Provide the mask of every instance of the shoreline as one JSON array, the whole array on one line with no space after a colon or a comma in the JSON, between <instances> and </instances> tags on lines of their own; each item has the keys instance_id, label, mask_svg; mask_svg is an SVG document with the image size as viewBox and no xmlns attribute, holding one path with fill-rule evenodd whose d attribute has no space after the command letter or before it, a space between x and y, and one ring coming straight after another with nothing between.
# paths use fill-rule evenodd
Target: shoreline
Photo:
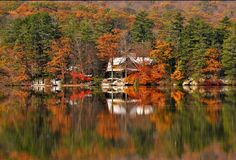
<instances>
[{"instance_id":1,"label":"shoreline","mask_svg":"<svg viewBox=\"0 0 236 160\"><path fill-rule=\"evenodd\" d=\"M86 84L80 83L78 84L70 84L54 85L34 85L18 84L3 84L3 86L10 87L85 87L98 86L102 86L100 85ZM215 87L213 86L217 87L232 86L236 86L236 84L229 84L213 85L176 85L169 83L171 84L164 84L148 85L139 85L136 87L141 86L153 87L156 86L178 86L178 87L182 86L182 87L186 86L190 86L203 87L203 86L210 87ZM135 86L133 85L111 85L108 87L112 87L127 86Z\"/></svg>"}]
</instances>

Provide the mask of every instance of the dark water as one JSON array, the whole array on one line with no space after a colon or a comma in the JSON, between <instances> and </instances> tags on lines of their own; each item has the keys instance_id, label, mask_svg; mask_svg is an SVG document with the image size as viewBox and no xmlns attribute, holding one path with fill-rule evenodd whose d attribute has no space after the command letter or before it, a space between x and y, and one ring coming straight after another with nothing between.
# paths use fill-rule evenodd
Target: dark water
<instances>
[{"instance_id":1,"label":"dark water","mask_svg":"<svg viewBox=\"0 0 236 160\"><path fill-rule=\"evenodd\" d=\"M44 92L25 89L2 88L0 92L0 159L22 159L26 160L37 159L61 159L65 160L72 159L86 159L99 160L112 159L116 160L137 159L186 159L197 160L236 159L236 88L232 87L216 88L218 87L188 88L164 88L160 87L150 88L143 87L137 88L130 87L128 88L115 88L112 90L103 90L99 88L82 89L76 88L66 88L54 92L46 88Z\"/></svg>"}]
</instances>

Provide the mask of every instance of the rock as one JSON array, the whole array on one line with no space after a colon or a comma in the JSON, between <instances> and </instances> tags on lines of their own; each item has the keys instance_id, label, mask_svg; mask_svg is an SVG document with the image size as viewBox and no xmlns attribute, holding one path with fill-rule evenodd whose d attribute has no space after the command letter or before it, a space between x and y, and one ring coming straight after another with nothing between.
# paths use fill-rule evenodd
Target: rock
<instances>
[{"instance_id":1,"label":"rock","mask_svg":"<svg viewBox=\"0 0 236 160\"><path fill-rule=\"evenodd\" d=\"M190 81L189 80L185 80L182 84L184 86L190 85Z\"/></svg>"},{"instance_id":2,"label":"rock","mask_svg":"<svg viewBox=\"0 0 236 160\"><path fill-rule=\"evenodd\" d=\"M198 81L201 83L202 83L207 79L202 78L201 77Z\"/></svg>"},{"instance_id":3,"label":"rock","mask_svg":"<svg viewBox=\"0 0 236 160\"><path fill-rule=\"evenodd\" d=\"M194 80L192 79L194 78L190 77L188 79L190 82Z\"/></svg>"},{"instance_id":4,"label":"rock","mask_svg":"<svg viewBox=\"0 0 236 160\"><path fill-rule=\"evenodd\" d=\"M222 79L223 84L226 85L231 85L232 83L232 81L226 79Z\"/></svg>"},{"instance_id":5,"label":"rock","mask_svg":"<svg viewBox=\"0 0 236 160\"><path fill-rule=\"evenodd\" d=\"M190 85L195 86L199 85L198 84L198 82L194 80L190 82Z\"/></svg>"}]
</instances>

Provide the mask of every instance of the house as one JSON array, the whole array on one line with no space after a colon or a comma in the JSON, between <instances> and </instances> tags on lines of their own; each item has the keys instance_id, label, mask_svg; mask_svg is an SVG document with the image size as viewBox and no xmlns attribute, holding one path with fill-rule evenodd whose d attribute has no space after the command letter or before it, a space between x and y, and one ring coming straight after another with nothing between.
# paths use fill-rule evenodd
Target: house
<instances>
[{"instance_id":1,"label":"house","mask_svg":"<svg viewBox=\"0 0 236 160\"><path fill-rule=\"evenodd\" d=\"M105 88L109 88L112 86L123 86L126 84L124 80L128 75L134 72L136 72L138 71L138 67L141 66L151 65L153 64L153 60L151 58L147 57L139 57L133 56L132 52L131 54L121 57L116 57L112 59L110 59L107 66L106 71L105 79L102 82L102 87Z\"/></svg>"},{"instance_id":2,"label":"house","mask_svg":"<svg viewBox=\"0 0 236 160\"><path fill-rule=\"evenodd\" d=\"M132 54L129 54L131 55L121 57L116 57L114 58L109 60L106 70L107 73L106 78L110 77L112 71L113 73L113 77L118 78L124 78L131 73L137 71L138 66L143 65L152 65L153 61L151 58L147 57L138 57L132 56ZM112 66L112 61L113 59L113 64Z\"/></svg>"}]
</instances>

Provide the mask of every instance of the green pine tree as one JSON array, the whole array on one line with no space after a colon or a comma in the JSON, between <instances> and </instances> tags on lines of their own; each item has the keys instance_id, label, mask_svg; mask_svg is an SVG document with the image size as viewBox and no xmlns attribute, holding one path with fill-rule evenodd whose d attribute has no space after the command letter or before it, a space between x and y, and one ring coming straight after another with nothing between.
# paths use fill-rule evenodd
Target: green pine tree
<instances>
[{"instance_id":1,"label":"green pine tree","mask_svg":"<svg viewBox=\"0 0 236 160\"><path fill-rule=\"evenodd\" d=\"M132 28L131 29L131 37L133 42L142 42L149 41L153 40L154 36L153 37L152 29L154 25L154 22L147 17L149 15L145 12L143 11L139 13L138 13L136 17L136 20Z\"/></svg>"},{"instance_id":2,"label":"green pine tree","mask_svg":"<svg viewBox=\"0 0 236 160\"><path fill-rule=\"evenodd\" d=\"M180 12L177 12L174 17L175 18L171 21L170 28L170 35L168 39L172 44L173 46L173 51L174 53L172 58L169 63L171 72L175 71L176 63L180 63L180 61L182 54L182 48L183 32L184 28L183 24L184 22L184 18L181 14Z\"/></svg>"},{"instance_id":3,"label":"green pine tree","mask_svg":"<svg viewBox=\"0 0 236 160\"><path fill-rule=\"evenodd\" d=\"M87 19L83 19L80 23L79 26L78 31L79 29L79 36L81 41L85 43L87 43L94 42L95 38L94 40L94 30L93 25L91 21L92 20Z\"/></svg>"},{"instance_id":4,"label":"green pine tree","mask_svg":"<svg viewBox=\"0 0 236 160\"><path fill-rule=\"evenodd\" d=\"M231 25L231 23L230 19L226 16L220 21L219 26L219 27L214 30L214 40L213 45L220 50L222 50L224 40L228 38L229 34L229 29Z\"/></svg>"},{"instance_id":5,"label":"green pine tree","mask_svg":"<svg viewBox=\"0 0 236 160\"><path fill-rule=\"evenodd\" d=\"M223 68L225 72L226 78L231 80L235 80L236 78L236 25L235 23L231 30L229 37L224 41L223 47L222 60Z\"/></svg>"},{"instance_id":6,"label":"green pine tree","mask_svg":"<svg viewBox=\"0 0 236 160\"><path fill-rule=\"evenodd\" d=\"M61 32L59 30L59 26L57 22L46 12L43 12L35 14L26 17L26 18L22 19L18 19L12 23L7 32L6 39L6 43L12 46L20 46L23 50L23 52L27 53L23 58L29 66L35 63L36 65L28 74L30 78L32 78L43 77L47 75L46 66L48 62L50 59L48 52L50 51L50 44L53 39L57 39L61 36Z\"/></svg>"},{"instance_id":7,"label":"green pine tree","mask_svg":"<svg viewBox=\"0 0 236 160\"><path fill-rule=\"evenodd\" d=\"M184 72L184 74L190 77L196 78L200 78L201 74L200 69L203 67L204 63L204 56L206 52L206 49L210 47L212 44L214 39L214 35L213 28L209 25L200 19L199 18L195 18L190 20L188 25L185 27L183 35L183 46L182 53L180 59L180 63L181 61L180 67Z\"/></svg>"}]
</instances>

